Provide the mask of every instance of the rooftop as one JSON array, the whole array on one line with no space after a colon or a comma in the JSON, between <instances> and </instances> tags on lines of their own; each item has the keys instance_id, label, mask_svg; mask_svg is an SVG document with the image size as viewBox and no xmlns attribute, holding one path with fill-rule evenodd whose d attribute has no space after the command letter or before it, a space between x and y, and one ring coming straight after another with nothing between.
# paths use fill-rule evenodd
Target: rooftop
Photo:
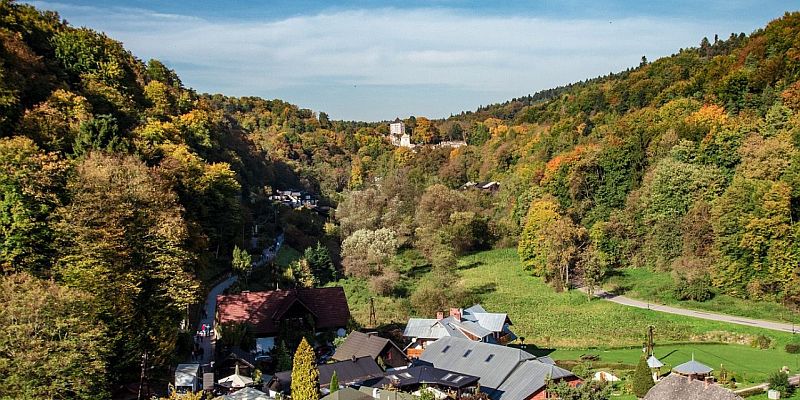
<instances>
[{"instance_id":1,"label":"rooftop","mask_svg":"<svg viewBox=\"0 0 800 400\"><path fill-rule=\"evenodd\" d=\"M648 391L643 400L742 400L742 398L729 390L715 384L708 384L703 381L694 379L694 380L676 374L672 374L661 379L661 381Z\"/></svg>"}]
</instances>

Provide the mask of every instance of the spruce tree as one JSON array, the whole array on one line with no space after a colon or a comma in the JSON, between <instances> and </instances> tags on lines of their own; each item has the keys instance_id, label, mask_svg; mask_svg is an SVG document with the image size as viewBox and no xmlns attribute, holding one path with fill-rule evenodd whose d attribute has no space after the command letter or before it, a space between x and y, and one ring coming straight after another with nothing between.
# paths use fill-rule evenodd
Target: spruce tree
<instances>
[{"instance_id":1,"label":"spruce tree","mask_svg":"<svg viewBox=\"0 0 800 400\"><path fill-rule=\"evenodd\" d=\"M277 371L289 371L292 367L292 360L289 351L286 346L285 341L281 340L277 348L276 355L276 359L277 363L276 368Z\"/></svg>"},{"instance_id":2,"label":"spruce tree","mask_svg":"<svg viewBox=\"0 0 800 400\"><path fill-rule=\"evenodd\" d=\"M334 371L331 377L331 379L329 387L330 393L333 393L339 390L339 382L337 373Z\"/></svg>"},{"instance_id":3,"label":"spruce tree","mask_svg":"<svg viewBox=\"0 0 800 400\"><path fill-rule=\"evenodd\" d=\"M633 381L633 393L639 398L643 398L647 393L655 384L645 357L643 354L634 372Z\"/></svg>"},{"instance_id":4,"label":"spruce tree","mask_svg":"<svg viewBox=\"0 0 800 400\"><path fill-rule=\"evenodd\" d=\"M303 338L295 354L293 362L291 388L292 400L319 400L319 372L316 366L316 360L314 351L305 338Z\"/></svg>"}]
</instances>

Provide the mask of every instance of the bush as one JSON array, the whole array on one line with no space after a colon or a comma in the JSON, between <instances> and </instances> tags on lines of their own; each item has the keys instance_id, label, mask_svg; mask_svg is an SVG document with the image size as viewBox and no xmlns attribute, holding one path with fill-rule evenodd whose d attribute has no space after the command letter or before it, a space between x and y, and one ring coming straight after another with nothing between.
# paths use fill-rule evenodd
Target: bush
<instances>
[{"instance_id":1,"label":"bush","mask_svg":"<svg viewBox=\"0 0 800 400\"><path fill-rule=\"evenodd\" d=\"M751 347L757 348L760 349L767 349L771 347L772 341L769 337L762 335L758 335L758 336L751 340Z\"/></svg>"},{"instance_id":2,"label":"bush","mask_svg":"<svg viewBox=\"0 0 800 400\"><path fill-rule=\"evenodd\" d=\"M677 284L674 293L676 298L680 300L690 300L702 302L707 301L713 298L715 294L712 289L712 284L710 276L706 274L692 279L687 279L684 275L679 276Z\"/></svg>"},{"instance_id":3,"label":"bush","mask_svg":"<svg viewBox=\"0 0 800 400\"><path fill-rule=\"evenodd\" d=\"M780 391L782 395L790 395L793 391L793 387L789 383L789 378L787 373L781 371L777 371L770 374L768 381L769 387L770 389Z\"/></svg>"},{"instance_id":4,"label":"bush","mask_svg":"<svg viewBox=\"0 0 800 400\"><path fill-rule=\"evenodd\" d=\"M790 343L785 346L785 351L790 354L800 354L800 343Z\"/></svg>"}]
</instances>

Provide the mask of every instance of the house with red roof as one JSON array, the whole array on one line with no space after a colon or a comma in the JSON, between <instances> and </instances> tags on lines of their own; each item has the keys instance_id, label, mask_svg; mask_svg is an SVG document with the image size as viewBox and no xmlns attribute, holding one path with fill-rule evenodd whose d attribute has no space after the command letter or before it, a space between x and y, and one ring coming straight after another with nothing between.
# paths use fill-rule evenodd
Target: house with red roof
<instances>
[{"instance_id":1,"label":"house with red roof","mask_svg":"<svg viewBox=\"0 0 800 400\"><path fill-rule=\"evenodd\" d=\"M216 326L222 326L233 323L246 323L251 326L256 338L257 352L264 353L268 352L274 347L281 332L311 332L315 333L334 332L339 336L344 336L351 315L343 288L339 287L293 289L258 292L243 292L238 294L222 295L217 296L217 305Z\"/></svg>"}]
</instances>

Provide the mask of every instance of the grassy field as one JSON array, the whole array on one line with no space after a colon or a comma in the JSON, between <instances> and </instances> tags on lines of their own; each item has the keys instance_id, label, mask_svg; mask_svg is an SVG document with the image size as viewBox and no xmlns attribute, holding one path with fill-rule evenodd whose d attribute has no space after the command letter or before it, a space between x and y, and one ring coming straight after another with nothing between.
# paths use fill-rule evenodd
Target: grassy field
<instances>
[{"instance_id":1,"label":"grassy field","mask_svg":"<svg viewBox=\"0 0 800 400\"><path fill-rule=\"evenodd\" d=\"M725 295L717 295L712 299L706 302L686 301L679 301L673 294L675 284L670 274L666 272L656 272L643 268L623 270L622 274L611 278L604 288L630 297L657 303L679 306L685 308L707 311L760 319L800 323L800 318L785 307L777 303L768 301L754 301L741 299Z\"/></svg>"},{"instance_id":2,"label":"grassy field","mask_svg":"<svg viewBox=\"0 0 800 400\"><path fill-rule=\"evenodd\" d=\"M460 258L459 265L462 285L489 310L507 312L515 325L511 328L538 354L549 354L557 360L576 360L584 353L598 354L600 358L598 365L613 364L622 370L637 362L648 324L654 326L657 354L668 367L690 360L693 352L696 359L716 369L723 365L735 374L740 383L762 383L769 372L788 365L794 372L800 370L797 356L786 353L783 348L786 343L800 340L790 334L704 320L627 307L597 299L588 299L586 295L576 291L557 293L540 279L532 276L522 269L514 249L503 249L478 253ZM373 296L379 323L404 323L413 312L406 295L414 290L416 283L428 273L423 261L405 254L395 265L401 272L400 295L393 297L374 296L364 281L349 279L337 282L345 288L354 318L363 324L367 323L369 315L369 298ZM759 335L765 335L772 340L771 348L763 350L749 347L750 340Z\"/></svg>"},{"instance_id":3,"label":"grassy field","mask_svg":"<svg viewBox=\"0 0 800 400\"><path fill-rule=\"evenodd\" d=\"M284 268L289 266L293 262L301 258L302 258L302 254L297 250L287 245L283 245L279 250L275 258L275 263L280 266Z\"/></svg>"}]
</instances>

